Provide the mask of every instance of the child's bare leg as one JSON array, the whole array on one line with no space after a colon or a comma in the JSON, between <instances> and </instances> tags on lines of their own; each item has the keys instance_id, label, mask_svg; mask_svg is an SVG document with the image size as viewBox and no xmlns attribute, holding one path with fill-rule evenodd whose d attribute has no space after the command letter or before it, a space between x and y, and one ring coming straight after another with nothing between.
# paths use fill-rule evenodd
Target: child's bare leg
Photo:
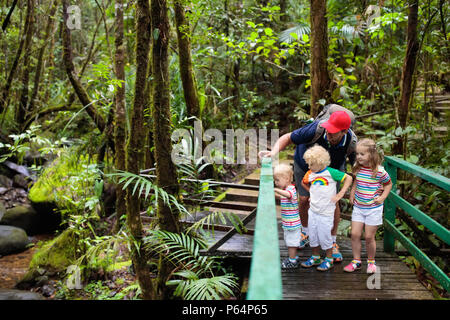
<instances>
[{"instance_id":1,"label":"child's bare leg","mask_svg":"<svg viewBox=\"0 0 450 320\"><path fill-rule=\"evenodd\" d=\"M299 210L301 222L303 227L308 227L308 219L309 201L309 197L304 196L300 196L299 199Z\"/></svg>"},{"instance_id":2,"label":"child's bare leg","mask_svg":"<svg viewBox=\"0 0 450 320\"><path fill-rule=\"evenodd\" d=\"M297 247L288 247L289 258L294 259L296 258L297 254Z\"/></svg>"},{"instance_id":3,"label":"child's bare leg","mask_svg":"<svg viewBox=\"0 0 450 320\"><path fill-rule=\"evenodd\" d=\"M366 225L365 228L365 238L366 244L367 256L369 260L375 259L376 247L375 233L376 233L378 226L370 226Z\"/></svg>"},{"instance_id":4,"label":"child's bare leg","mask_svg":"<svg viewBox=\"0 0 450 320\"><path fill-rule=\"evenodd\" d=\"M341 210L340 209L339 202L337 202L334 214L333 227L331 231L331 235L334 236L338 235L337 234L338 226L339 226Z\"/></svg>"},{"instance_id":5,"label":"child's bare leg","mask_svg":"<svg viewBox=\"0 0 450 320\"><path fill-rule=\"evenodd\" d=\"M318 247L313 247L311 248L312 252L312 255L316 256L320 256L320 246L316 246Z\"/></svg>"},{"instance_id":6,"label":"child's bare leg","mask_svg":"<svg viewBox=\"0 0 450 320\"><path fill-rule=\"evenodd\" d=\"M359 260L361 259L361 236L364 225L362 222L360 222L352 221L352 234L351 232L352 246L353 258Z\"/></svg>"},{"instance_id":7,"label":"child's bare leg","mask_svg":"<svg viewBox=\"0 0 450 320\"><path fill-rule=\"evenodd\" d=\"M332 257L332 248L328 249L325 251L326 255L327 258L331 259Z\"/></svg>"}]
</instances>

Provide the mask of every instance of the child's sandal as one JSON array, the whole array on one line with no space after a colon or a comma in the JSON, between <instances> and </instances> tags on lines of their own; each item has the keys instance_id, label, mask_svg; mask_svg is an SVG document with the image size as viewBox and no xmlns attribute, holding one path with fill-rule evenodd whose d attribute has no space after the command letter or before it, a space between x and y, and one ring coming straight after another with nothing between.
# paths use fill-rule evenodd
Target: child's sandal
<instances>
[{"instance_id":1,"label":"child's sandal","mask_svg":"<svg viewBox=\"0 0 450 320\"><path fill-rule=\"evenodd\" d=\"M345 267L344 268L343 270L346 272L353 272L361 269L361 261L359 260L352 260L352 262Z\"/></svg>"}]
</instances>

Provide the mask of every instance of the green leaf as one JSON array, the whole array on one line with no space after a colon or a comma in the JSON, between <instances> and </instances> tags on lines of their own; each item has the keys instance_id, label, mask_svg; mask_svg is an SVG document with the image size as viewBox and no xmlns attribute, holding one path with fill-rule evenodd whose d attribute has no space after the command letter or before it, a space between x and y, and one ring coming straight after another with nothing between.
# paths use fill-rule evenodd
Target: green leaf
<instances>
[{"instance_id":1,"label":"green leaf","mask_svg":"<svg viewBox=\"0 0 450 320\"><path fill-rule=\"evenodd\" d=\"M265 34L269 36L272 36L273 34L273 30L270 28L265 28L264 31Z\"/></svg>"},{"instance_id":2,"label":"green leaf","mask_svg":"<svg viewBox=\"0 0 450 320\"><path fill-rule=\"evenodd\" d=\"M160 32L159 28L155 28L155 30L153 32L153 36L154 40L158 40L160 33Z\"/></svg>"}]
</instances>

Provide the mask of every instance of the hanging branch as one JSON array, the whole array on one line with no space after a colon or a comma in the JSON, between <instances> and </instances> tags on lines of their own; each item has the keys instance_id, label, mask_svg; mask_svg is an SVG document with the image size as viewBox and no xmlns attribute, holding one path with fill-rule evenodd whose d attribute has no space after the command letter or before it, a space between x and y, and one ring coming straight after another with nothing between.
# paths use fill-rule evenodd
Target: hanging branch
<instances>
[{"instance_id":1,"label":"hanging branch","mask_svg":"<svg viewBox=\"0 0 450 320\"><path fill-rule=\"evenodd\" d=\"M19 0L14 0L14 1L2 25L2 30L4 33L10 21L11 16L15 8L18 1Z\"/></svg>"}]
</instances>

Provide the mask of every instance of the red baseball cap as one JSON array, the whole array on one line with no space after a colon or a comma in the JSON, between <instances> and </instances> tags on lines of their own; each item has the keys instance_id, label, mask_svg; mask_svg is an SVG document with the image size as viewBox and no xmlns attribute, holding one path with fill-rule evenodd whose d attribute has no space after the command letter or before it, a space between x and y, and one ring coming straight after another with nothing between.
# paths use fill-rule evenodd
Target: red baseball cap
<instances>
[{"instance_id":1,"label":"red baseball cap","mask_svg":"<svg viewBox=\"0 0 450 320\"><path fill-rule=\"evenodd\" d=\"M351 124L351 119L349 115L344 111L336 111L331 114L329 119L320 125L323 127L330 133L336 133L340 131L349 129Z\"/></svg>"}]
</instances>

